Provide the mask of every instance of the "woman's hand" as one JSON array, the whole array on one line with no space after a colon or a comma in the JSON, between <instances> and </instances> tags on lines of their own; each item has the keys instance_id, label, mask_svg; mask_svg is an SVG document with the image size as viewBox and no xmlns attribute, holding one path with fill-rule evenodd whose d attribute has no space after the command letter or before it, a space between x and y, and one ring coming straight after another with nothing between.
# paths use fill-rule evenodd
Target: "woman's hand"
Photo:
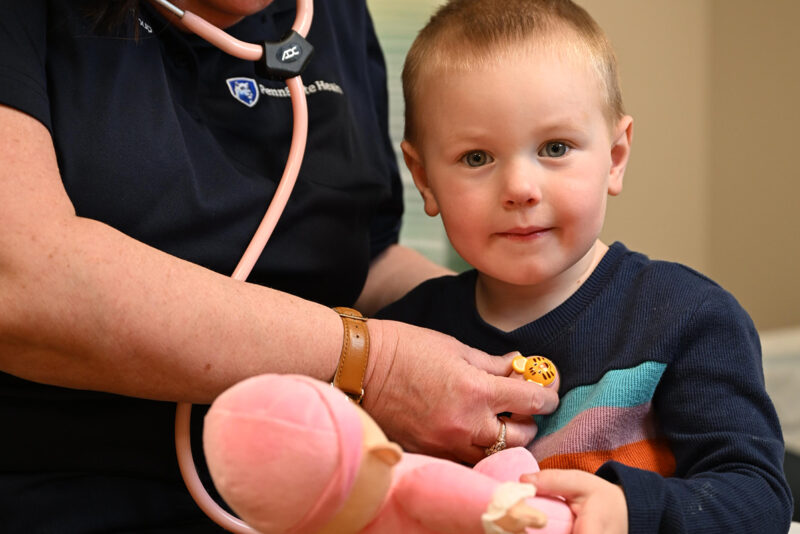
<instances>
[{"instance_id":1,"label":"woman's hand","mask_svg":"<svg viewBox=\"0 0 800 534\"><path fill-rule=\"evenodd\" d=\"M504 412L527 415L552 412L559 404L556 390L509 377L513 353L502 357L491 356L466 346L450 336L398 322L371 319L368 323L371 341L370 359L366 376L363 406L378 422L389 438L410 452L419 452L473 464L485 457L485 450L497 441L501 426L496 414ZM537 428L531 417L505 418L507 447L526 446L535 436Z\"/></svg>"},{"instance_id":2,"label":"woman's hand","mask_svg":"<svg viewBox=\"0 0 800 534\"><path fill-rule=\"evenodd\" d=\"M532 483L537 489L537 495L562 496L576 516L573 529L573 534L628 534L628 514L626 498L622 488L588 472L576 470L545 469L537 473L525 475L520 478L521 482Z\"/></svg>"}]
</instances>

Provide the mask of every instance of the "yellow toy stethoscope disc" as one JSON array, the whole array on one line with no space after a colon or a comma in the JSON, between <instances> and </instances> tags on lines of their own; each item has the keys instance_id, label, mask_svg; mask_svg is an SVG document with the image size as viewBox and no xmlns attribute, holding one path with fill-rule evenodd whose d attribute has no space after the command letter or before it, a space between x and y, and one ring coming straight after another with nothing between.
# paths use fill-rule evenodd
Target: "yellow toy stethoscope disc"
<instances>
[{"instance_id":1,"label":"yellow toy stethoscope disc","mask_svg":"<svg viewBox=\"0 0 800 534\"><path fill-rule=\"evenodd\" d=\"M526 357L518 354L512 361L512 367L515 372L522 375L528 381L536 383L545 386L551 385L555 380L557 376L557 371L556 367L551 360L543 356L537 355Z\"/></svg>"}]
</instances>

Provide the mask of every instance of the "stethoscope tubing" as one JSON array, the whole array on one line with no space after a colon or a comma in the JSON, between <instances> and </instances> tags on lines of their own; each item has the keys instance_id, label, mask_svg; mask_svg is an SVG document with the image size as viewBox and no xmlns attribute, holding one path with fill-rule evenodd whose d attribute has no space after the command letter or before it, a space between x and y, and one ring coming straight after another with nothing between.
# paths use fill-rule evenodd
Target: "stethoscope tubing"
<instances>
[{"instance_id":1,"label":"stethoscope tubing","mask_svg":"<svg viewBox=\"0 0 800 534\"><path fill-rule=\"evenodd\" d=\"M231 277L241 281L246 280L269 240L286 205L296 182L305 151L308 129L308 109L302 80L299 75L285 80L290 93L293 112L293 130L288 158L283 174L264 216ZM176 450L180 471L189 492L202 511L220 526L237 534L258 534L248 524L224 510L208 493L198 475L191 450L190 425L192 404L179 402L176 409L175 430ZM179 18L188 29L230 55L249 61L259 61L264 51L263 46L241 41L189 11L182 10L166 0L154 0ZM297 12L292 30L304 38L309 31L313 15L313 0L297 0Z\"/></svg>"}]
</instances>

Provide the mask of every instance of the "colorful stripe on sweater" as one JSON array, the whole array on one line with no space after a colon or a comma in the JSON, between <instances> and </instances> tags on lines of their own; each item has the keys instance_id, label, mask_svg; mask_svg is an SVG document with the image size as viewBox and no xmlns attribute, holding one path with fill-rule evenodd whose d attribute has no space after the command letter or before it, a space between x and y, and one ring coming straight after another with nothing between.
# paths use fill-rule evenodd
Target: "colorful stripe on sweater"
<instances>
[{"instance_id":1,"label":"colorful stripe on sweater","mask_svg":"<svg viewBox=\"0 0 800 534\"><path fill-rule=\"evenodd\" d=\"M530 449L542 468L579 469L594 473L607 460L614 460L630 466L653 471L667 477L674 473L675 459L665 440L660 437L652 408L652 397L666 366L658 362L645 362L633 368L608 371L597 383L578 387L563 395L558 409L552 415L536 416L539 432Z\"/></svg>"}]
</instances>

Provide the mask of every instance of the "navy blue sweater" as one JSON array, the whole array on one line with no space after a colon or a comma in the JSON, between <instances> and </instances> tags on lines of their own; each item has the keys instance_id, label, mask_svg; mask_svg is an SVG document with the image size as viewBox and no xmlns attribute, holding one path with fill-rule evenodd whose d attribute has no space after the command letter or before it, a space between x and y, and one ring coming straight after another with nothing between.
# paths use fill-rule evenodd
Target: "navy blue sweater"
<instances>
[{"instance_id":1,"label":"navy blue sweater","mask_svg":"<svg viewBox=\"0 0 800 534\"><path fill-rule=\"evenodd\" d=\"M526 355L541 354L553 360L561 373L560 406L554 414L537 418L540 432L530 447L543 467L583 468L624 487L630 533L786 533L791 518L792 498L782 470L783 442L777 415L765 390L758 335L748 315L728 292L695 271L674 263L652 261L616 242L580 289L552 312L509 333L483 322L474 305L476 271L428 281L377 315L381 318L396 319L445 332L467 344L497 355L517 350Z\"/></svg>"}]
</instances>

